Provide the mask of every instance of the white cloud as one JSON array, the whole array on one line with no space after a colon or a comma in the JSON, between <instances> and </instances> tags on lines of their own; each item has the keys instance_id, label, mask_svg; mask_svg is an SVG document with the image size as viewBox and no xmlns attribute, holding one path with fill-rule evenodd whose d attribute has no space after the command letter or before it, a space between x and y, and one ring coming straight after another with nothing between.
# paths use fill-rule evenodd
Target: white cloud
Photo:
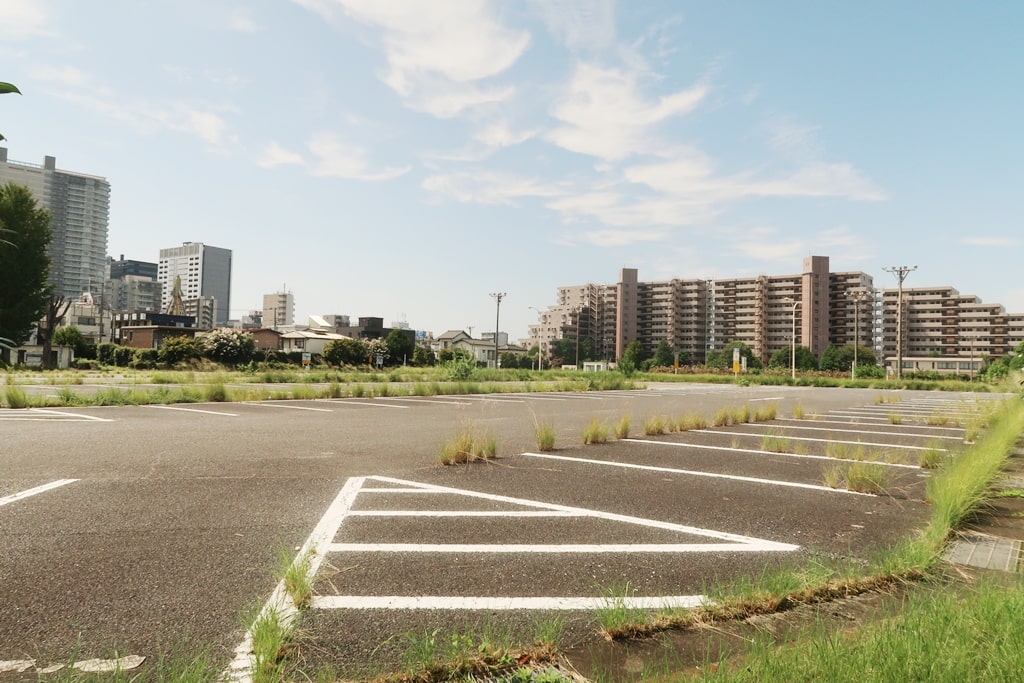
<instances>
[{"instance_id":1,"label":"white cloud","mask_svg":"<svg viewBox=\"0 0 1024 683\"><path fill-rule=\"evenodd\" d=\"M806 244L798 240L782 241L775 239L752 239L748 237L740 237L731 242L732 248L750 259L769 262L792 263L798 261L803 253L806 252Z\"/></svg>"},{"instance_id":2,"label":"white cloud","mask_svg":"<svg viewBox=\"0 0 1024 683\"><path fill-rule=\"evenodd\" d=\"M515 199L526 197L550 197L563 195L565 190L557 186L543 184L536 179L519 177L512 174L499 172L462 172L450 174L439 174L428 177L422 182L422 187L431 192L448 196L462 203L476 203L486 205L513 205Z\"/></svg>"},{"instance_id":3,"label":"white cloud","mask_svg":"<svg viewBox=\"0 0 1024 683\"><path fill-rule=\"evenodd\" d=\"M304 165L304 161L301 155L281 147L276 141L273 141L265 147L260 158L257 163L260 167L268 169L283 165Z\"/></svg>"},{"instance_id":4,"label":"white cloud","mask_svg":"<svg viewBox=\"0 0 1024 683\"><path fill-rule=\"evenodd\" d=\"M585 243L600 247L621 247L642 242L654 242L666 240L669 234L665 231L653 230L598 230L596 231L587 231L577 235L564 237L558 242L564 246L575 246L581 243Z\"/></svg>"},{"instance_id":5,"label":"white cloud","mask_svg":"<svg viewBox=\"0 0 1024 683\"><path fill-rule=\"evenodd\" d=\"M817 162L805 164L795 173L787 178L751 183L748 188L750 194L765 196L840 196L863 201L880 201L888 198L885 192L876 186L862 173L847 163L828 163Z\"/></svg>"},{"instance_id":6,"label":"white cloud","mask_svg":"<svg viewBox=\"0 0 1024 683\"><path fill-rule=\"evenodd\" d=\"M960 240L961 243L969 246L992 247L1017 247L1024 246L1024 241L1019 239L997 236L976 236L974 237L965 237Z\"/></svg>"},{"instance_id":7,"label":"white cloud","mask_svg":"<svg viewBox=\"0 0 1024 683\"><path fill-rule=\"evenodd\" d=\"M640 93L641 74L634 70L607 69L582 63L577 66L567 88L567 94L554 107L552 115L563 123L548 134L547 139L561 148L611 161L619 160L633 155L656 153L659 148L659 142L654 133L654 127L666 119L689 112L696 108L707 94L707 87L700 85L649 101Z\"/></svg>"},{"instance_id":8,"label":"white cloud","mask_svg":"<svg viewBox=\"0 0 1024 683\"><path fill-rule=\"evenodd\" d=\"M501 120L490 124L476 132L475 139L488 147L497 148L505 148L520 144L536 136L539 131L535 130L512 131L507 121Z\"/></svg>"},{"instance_id":9,"label":"white cloud","mask_svg":"<svg viewBox=\"0 0 1024 683\"><path fill-rule=\"evenodd\" d=\"M49 27L51 17L50 12L50 3L42 0L3 0L0 4L0 38L7 40L22 40L37 37L43 37L52 35L52 31Z\"/></svg>"},{"instance_id":10,"label":"white cloud","mask_svg":"<svg viewBox=\"0 0 1024 683\"><path fill-rule=\"evenodd\" d=\"M53 66L41 66L32 70L32 75L35 79L51 83L56 83L66 87L81 88L90 87L94 85L95 81L92 76L73 66L66 65L61 67Z\"/></svg>"},{"instance_id":11,"label":"white cloud","mask_svg":"<svg viewBox=\"0 0 1024 683\"><path fill-rule=\"evenodd\" d=\"M407 106L443 118L455 116L468 108L505 100L515 92L509 87L473 85L480 81L501 74L516 62L530 44L528 32L509 29L495 19L488 3L483 0L434 0L430 2L409 2L405 0L334 0L344 13L356 21L379 28L383 33L383 40L388 66L381 79L404 99ZM333 6L327 2L315 0L295 0L298 4L329 19L334 17Z\"/></svg>"},{"instance_id":12,"label":"white cloud","mask_svg":"<svg viewBox=\"0 0 1024 683\"><path fill-rule=\"evenodd\" d=\"M314 135L308 144L309 150L320 159L312 168L312 173L317 176L327 176L353 180L378 181L394 179L409 172L412 168L408 166L398 168L392 167L379 170L371 170L367 160L365 150L341 140L338 136L332 133L321 132Z\"/></svg>"},{"instance_id":13,"label":"white cloud","mask_svg":"<svg viewBox=\"0 0 1024 683\"><path fill-rule=\"evenodd\" d=\"M258 24L252 16L248 8L242 7L238 7L233 10L229 18L228 27L230 30L242 33L253 34L262 31L263 27Z\"/></svg>"},{"instance_id":14,"label":"white cloud","mask_svg":"<svg viewBox=\"0 0 1024 683\"><path fill-rule=\"evenodd\" d=\"M614 42L616 34L614 4L612 0L530 0L530 7L538 13L551 33L571 49L583 48L598 49L606 48Z\"/></svg>"}]
</instances>

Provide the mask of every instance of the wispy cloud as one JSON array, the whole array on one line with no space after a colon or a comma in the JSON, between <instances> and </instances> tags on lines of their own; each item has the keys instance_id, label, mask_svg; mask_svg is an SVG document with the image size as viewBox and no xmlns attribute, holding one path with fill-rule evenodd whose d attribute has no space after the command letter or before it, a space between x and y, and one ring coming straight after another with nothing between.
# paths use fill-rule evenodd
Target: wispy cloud
<instances>
[{"instance_id":1,"label":"wispy cloud","mask_svg":"<svg viewBox=\"0 0 1024 683\"><path fill-rule=\"evenodd\" d=\"M1017 247L1024 246L1024 243L1021 239L998 236L976 236L974 237L965 237L959 240L963 244L970 246L989 247Z\"/></svg>"},{"instance_id":2,"label":"wispy cloud","mask_svg":"<svg viewBox=\"0 0 1024 683\"><path fill-rule=\"evenodd\" d=\"M228 28L232 31L249 34L254 34L262 31L263 27L254 19L249 8L243 7L236 7L231 12L228 22Z\"/></svg>"},{"instance_id":3,"label":"wispy cloud","mask_svg":"<svg viewBox=\"0 0 1024 683\"><path fill-rule=\"evenodd\" d=\"M636 71L601 67L580 62L576 68L566 89L568 93L557 102L550 114L562 124L547 134L547 139L557 146L567 150L611 161L620 160L636 154L648 154L657 152L660 146L655 127L666 119L689 112L696 108L707 94L707 87L700 85L651 100L644 97L640 90L641 73Z\"/></svg>"},{"instance_id":4,"label":"wispy cloud","mask_svg":"<svg viewBox=\"0 0 1024 683\"><path fill-rule=\"evenodd\" d=\"M422 187L430 192L450 197L462 203L474 203L486 205L513 205L516 199L527 197L551 197L565 194L564 188L546 184L534 178L526 178L503 172L484 172L480 173L461 172L449 174L438 174L430 176L423 181Z\"/></svg>"},{"instance_id":5,"label":"wispy cloud","mask_svg":"<svg viewBox=\"0 0 1024 683\"><path fill-rule=\"evenodd\" d=\"M540 132L536 129L528 129L515 131L511 129L507 121L501 120L490 123L477 131L474 136L475 140L491 148L504 148L518 145L537 136Z\"/></svg>"},{"instance_id":6,"label":"wispy cloud","mask_svg":"<svg viewBox=\"0 0 1024 683\"><path fill-rule=\"evenodd\" d=\"M0 39L16 41L39 37L46 37L54 34L50 24L52 16L51 3L44 0L3 0L0 4Z\"/></svg>"},{"instance_id":7,"label":"wispy cloud","mask_svg":"<svg viewBox=\"0 0 1024 683\"><path fill-rule=\"evenodd\" d=\"M744 239L732 242L732 248L747 258L755 261L784 263L791 264L798 261L802 253L806 252L806 243L799 240L781 240L777 238L754 238L748 237Z\"/></svg>"},{"instance_id":8,"label":"wispy cloud","mask_svg":"<svg viewBox=\"0 0 1024 683\"><path fill-rule=\"evenodd\" d=\"M380 29L388 67L380 78L402 97L407 106L443 118L453 117L470 108L507 99L515 90L507 86L479 84L483 80L499 75L515 63L531 43L529 33L511 29L498 22L485 0L435 0L429 3L387 0L297 0L298 4L325 17L334 18L336 6L353 20Z\"/></svg>"},{"instance_id":9,"label":"wispy cloud","mask_svg":"<svg viewBox=\"0 0 1024 683\"><path fill-rule=\"evenodd\" d=\"M597 230L595 231L585 231L579 234L562 236L557 242L564 246L576 246L580 244L588 244L600 247L621 247L643 242L657 242L666 240L669 235L666 231L656 230Z\"/></svg>"},{"instance_id":10,"label":"wispy cloud","mask_svg":"<svg viewBox=\"0 0 1024 683\"><path fill-rule=\"evenodd\" d=\"M530 6L541 18L550 32L570 49L603 49L613 44L616 36L614 2L610 0L530 0Z\"/></svg>"},{"instance_id":11,"label":"wispy cloud","mask_svg":"<svg viewBox=\"0 0 1024 683\"><path fill-rule=\"evenodd\" d=\"M411 166L372 169L366 158L366 151L362 148L342 140L338 135L328 132L315 133L308 146L311 153L319 159L312 167L313 175L365 181L381 181L394 179L411 171Z\"/></svg>"},{"instance_id":12,"label":"wispy cloud","mask_svg":"<svg viewBox=\"0 0 1024 683\"><path fill-rule=\"evenodd\" d=\"M304 165L305 162L301 155L295 152L285 149L274 140L264 148L258 161L257 165L263 168L269 169L284 165Z\"/></svg>"}]
</instances>

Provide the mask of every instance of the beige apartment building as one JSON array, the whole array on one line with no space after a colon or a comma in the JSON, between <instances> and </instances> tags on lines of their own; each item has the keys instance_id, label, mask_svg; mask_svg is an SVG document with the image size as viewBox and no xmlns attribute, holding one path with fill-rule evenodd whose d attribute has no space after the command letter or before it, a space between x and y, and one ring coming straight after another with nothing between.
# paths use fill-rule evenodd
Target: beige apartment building
<instances>
[{"instance_id":1,"label":"beige apartment building","mask_svg":"<svg viewBox=\"0 0 1024 683\"><path fill-rule=\"evenodd\" d=\"M980 369L982 358L1003 356L1024 341L1024 314L1009 314L1000 304L985 304L975 295L962 295L951 286L940 287L902 288L902 324L898 319L899 289L887 289L879 291L877 315L881 329L881 352L888 365L895 369L897 356L901 358L903 371L922 370L973 372ZM897 342L898 329L902 334L902 345Z\"/></svg>"},{"instance_id":2,"label":"beige apartment building","mask_svg":"<svg viewBox=\"0 0 1024 683\"><path fill-rule=\"evenodd\" d=\"M828 256L805 257L799 274L722 279L676 279L652 282L639 281L637 269L623 267L616 284L591 284L558 288L557 303L538 313L538 323L530 326L525 346L539 345L546 359L553 344L563 338L592 339L598 360L618 360L629 343L637 338L649 354L665 339L674 350L685 352L693 363L703 363L709 351L723 348L729 341L744 341L764 363L778 349L790 348L795 333L795 344L808 347L818 358L829 345L841 346L855 343L872 349L894 369L897 353L897 329L902 329L903 341L900 352L905 370L934 370L942 372L978 371L982 358L1002 356L1024 341L1024 314L1008 314L1000 304L984 304L977 296L960 294L953 287L903 288L902 325L897 324L898 289L874 290L872 276L860 271L830 272Z\"/></svg>"}]
</instances>

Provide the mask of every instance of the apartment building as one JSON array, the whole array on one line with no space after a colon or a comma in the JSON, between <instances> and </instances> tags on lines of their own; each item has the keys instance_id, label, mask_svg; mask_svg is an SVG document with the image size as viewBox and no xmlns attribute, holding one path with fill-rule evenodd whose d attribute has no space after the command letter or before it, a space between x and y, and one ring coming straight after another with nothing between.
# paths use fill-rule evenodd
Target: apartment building
<instances>
[{"instance_id":1,"label":"apartment building","mask_svg":"<svg viewBox=\"0 0 1024 683\"><path fill-rule=\"evenodd\" d=\"M8 149L0 146L0 184L14 183L28 187L40 206L51 213L52 239L47 251L51 261L50 280L56 292L73 301L84 293L100 291L105 280L109 215L110 185L105 178L56 168L56 159L52 156L45 156L42 165L8 160Z\"/></svg>"},{"instance_id":2,"label":"apartment building","mask_svg":"<svg viewBox=\"0 0 1024 683\"><path fill-rule=\"evenodd\" d=\"M983 303L977 296L961 294L951 286L902 288L902 306L898 305L900 289L881 289L878 308L881 354L893 365L898 355L903 359L903 370L920 369L921 363L914 359L932 358L958 363L955 367L935 366L936 370L958 370L963 359L972 359L976 362L967 367L977 370L981 358L1002 356L1024 341L1024 314L1008 314L1002 305ZM902 344L898 344L898 333L902 333ZM902 321L897 318L902 307Z\"/></svg>"},{"instance_id":3,"label":"apartment building","mask_svg":"<svg viewBox=\"0 0 1024 683\"><path fill-rule=\"evenodd\" d=\"M294 325L294 312L295 306L293 293L289 291L280 291L272 294L264 294L263 299L263 313L262 318L266 326L275 329L287 326Z\"/></svg>"},{"instance_id":4,"label":"apartment building","mask_svg":"<svg viewBox=\"0 0 1024 683\"><path fill-rule=\"evenodd\" d=\"M797 345L807 346L819 357L830 344L847 344L858 338L863 346L869 346L873 337L873 280L864 272L830 273L828 256L805 257L799 274L721 279L677 279L653 282L640 282L636 268L622 268L617 284L559 287L558 303L539 313L539 322L529 327L529 338L525 343L547 349L561 338L592 337L598 359L614 360L620 357L629 343L637 338L649 354L665 339L674 349L685 352L695 364L704 361L708 353L734 340L746 343L763 362L779 349L789 348L795 335ZM574 312L579 310L582 320L575 321Z\"/></svg>"},{"instance_id":5,"label":"apartment building","mask_svg":"<svg viewBox=\"0 0 1024 683\"><path fill-rule=\"evenodd\" d=\"M180 278L182 301L189 315L196 316L198 325L210 320L211 327L224 325L230 316L230 303L232 256L232 250L209 246L198 242L185 242L182 246L159 250L157 279L162 284L161 311L168 312L171 301L175 278Z\"/></svg>"}]
</instances>

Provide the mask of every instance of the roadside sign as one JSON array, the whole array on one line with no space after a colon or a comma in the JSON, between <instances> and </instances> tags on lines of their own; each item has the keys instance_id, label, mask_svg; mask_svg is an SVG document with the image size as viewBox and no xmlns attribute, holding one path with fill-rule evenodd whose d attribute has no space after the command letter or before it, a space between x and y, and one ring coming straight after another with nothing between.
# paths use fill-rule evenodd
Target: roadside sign
<instances>
[{"instance_id":1,"label":"roadside sign","mask_svg":"<svg viewBox=\"0 0 1024 683\"><path fill-rule=\"evenodd\" d=\"M311 352L302 352L302 366L309 366L311 363L311 356L312 356Z\"/></svg>"},{"instance_id":2,"label":"roadside sign","mask_svg":"<svg viewBox=\"0 0 1024 683\"><path fill-rule=\"evenodd\" d=\"M733 348L733 372L737 374L740 370L740 358L741 356L739 348Z\"/></svg>"}]
</instances>

